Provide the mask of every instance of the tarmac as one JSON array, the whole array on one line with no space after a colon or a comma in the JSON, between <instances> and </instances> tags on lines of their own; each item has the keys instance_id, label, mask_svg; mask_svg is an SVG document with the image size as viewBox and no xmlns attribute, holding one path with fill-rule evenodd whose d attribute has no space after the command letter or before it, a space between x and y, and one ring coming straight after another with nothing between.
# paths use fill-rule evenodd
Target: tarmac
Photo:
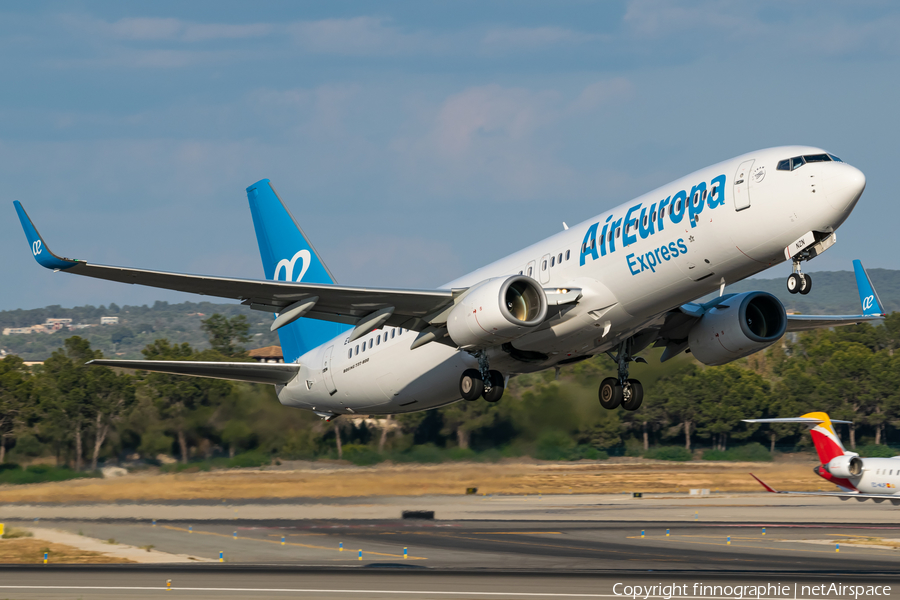
<instances>
[{"instance_id":1,"label":"tarmac","mask_svg":"<svg viewBox=\"0 0 900 600\"><path fill-rule=\"evenodd\" d=\"M734 494L693 497L671 494L636 498L624 495L576 496L446 496L320 500L161 504L4 505L0 510L5 525L34 529L36 536L146 564L77 566L49 565L0 566L0 598L142 598L154 596L202 598L242 597L363 598L600 598L633 597L623 586L689 585L672 598L737 598L734 585L770 586L756 598L847 598L855 595L813 593L813 585L891 586L858 597L900 597L900 512L889 504L847 503L831 498L790 498L771 495ZM401 510L435 510L435 519L401 519ZM664 587L636 597L666 598ZM169 580L174 591L163 593Z\"/></svg>"},{"instance_id":2,"label":"tarmac","mask_svg":"<svg viewBox=\"0 0 900 600\"><path fill-rule=\"evenodd\" d=\"M900 520L900 508L886 502L880 504L827 497L786 496L767 493L729 493L704 496L690 496L686 494L646 494L641 498L633 498L631 494L513 495L444 495L338 498L330 499L306 498L263 500L235 500L209 501L85 503L79 504L0 504L0 520L105 519L150 521L154 519L185 521L335 519L346 520L398 519L404 510L433 510L438 520L501 520L618 521L668 523L702 521L727 522L737 520L776 523L814 522L819 523L842 523L858 521L870 523L892 524Z\"/></svg>"}]
</instances>

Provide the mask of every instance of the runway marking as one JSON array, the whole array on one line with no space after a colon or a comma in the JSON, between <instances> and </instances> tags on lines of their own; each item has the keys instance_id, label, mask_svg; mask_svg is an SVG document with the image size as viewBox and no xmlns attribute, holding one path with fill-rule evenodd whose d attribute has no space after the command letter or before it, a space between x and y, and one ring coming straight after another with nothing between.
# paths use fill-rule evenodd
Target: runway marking
<instances>
[{"instance_id":1,"label":"runway marking","mask_svg":"<svg viewBox=\"0 0 900 600\"><path fill-rule=\"evenodd\" d=\"M731 545L721 542L717 543L687 540L681 539L681 543L692 544L735 547ZM823 553L831 555L836 554L830 550L813 550L802 548L793 548L792 551L806 552L811 553ZM648 536L643 539L650 539L669 540L674 541L673 538L692 537L714 537L712 536L677 536L673 535L668 538L662 536L654 537ZM779 550L785 550L785 548L770 547L755 545L744 546L745 548ZM744 541L763 541L758 538L739 538ZM894 551L886 548L883 552L886 552L891 555L897 555ZM796 540L776 540L791 543L803 543ZM627 536L627 539L642 539L641 536ZM879 549L870 549L878 553ZM863 553L853 552L857 556ZM721 540L721 537L716 538Z\"/></svg>"},{"instance_id":2,"label":"runway marking","mask_svg":"<svg viewBox=\"0 0 900 600\"><path fill-rule=\"evenodd\" d=\"M535 532L468 532L472 535L543 535L547 534L554 535L562 535L562 532L544 531L537 531Z\"/></svg>"},{"instance_id":3,"label":"runway marking","mask_svg":"<svg viewBox=\"0 0 900 600\"><path fill-rule=\"evenodd\" d=\"M662 557L664 561L685 562L682 560L672 560L669 555L653 554L642 552L633 552L601 549L579 546L568 546L552 544L543 544L527 542L504 540L486 540L502 544L511 544L538 547L546 547L550 548L578 550L592 552L600 552L620 554L640 556L645 558L649 556L656 557ZM455 535L442 533L438 533L434 537L444 537L482 541L485 538L473 538L460 535ZM433 532L418 532L419 535L427 535Z\"/></svg>"},{"instance_id":4,"label":"runway marking","mask_svg":"<svg viewBox=\"0 0 900 600\"><path fill-rule=\"evenodd\" d=\"M170 591L187 592L252 592L277 593L358 594L383 594L445 596L540 597L589 598L628 598L622 594L543 592L448 591L442 590L384 590L362 589L324 589L302 588L252 588L172 587ZM41 590L58 590L163 591L168 588L161 586L49 586L27 585L0 585L0 589ZM696 600L734 600L735 596L678 596L679 599ZM760 597L756 600L784 600L784 597ZM666 598L666 595L651 595L642 598Z\"/></svg>"},{"instance_id":5,"label":"runway marking","mask_svg":"<svg viewBox=\"0 0 900 600\"><path fill-rule=\"evenodd\" d=\"M256 538L240 536L234 536L230 534L193 530L192 534L208 535L227 538L260 542L281 545L281 541L262 538ZM285 542L285 545L338 552L338 548L297 543L298 542ZM385 556L395 558L404 558L404 555L378 552L372 551L362 551L363 554L368 554L378 556ZM162 528L178 531L188 532L188 529L174 526L163 525ZM426 557L409 556L408 560L427 560Z\"/></svg>"}]
</instances>

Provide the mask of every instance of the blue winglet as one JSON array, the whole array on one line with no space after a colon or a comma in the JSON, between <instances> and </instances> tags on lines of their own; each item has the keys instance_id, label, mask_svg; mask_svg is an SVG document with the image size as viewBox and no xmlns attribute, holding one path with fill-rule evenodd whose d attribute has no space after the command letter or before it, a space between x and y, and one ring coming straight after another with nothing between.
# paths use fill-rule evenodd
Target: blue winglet
<instances>
[{"instance_id":1,"label":"blue winglet","mask_svg":"<svg viewBox=\"0 0 900 600\"><path fill-rule=\"evenodd\" d=\"M854 260L853 263L856 280L863 312L862 314L867 316L882 315L886 314L882 304L860 260Z\"/></svg>"},{"instance_id":2,"label":"blue winglet","mask_svg":"<svg viewBox=\"0 0 900 600\"><path fill-rule=\"evenodd\" d=\"M19 201L13 201L14 205L34 257L40 265L46 268L56 270L67 269L79 263L69 259L62 258L52 253L43 240L22 206Z\"/></svg>"}]
</instances>

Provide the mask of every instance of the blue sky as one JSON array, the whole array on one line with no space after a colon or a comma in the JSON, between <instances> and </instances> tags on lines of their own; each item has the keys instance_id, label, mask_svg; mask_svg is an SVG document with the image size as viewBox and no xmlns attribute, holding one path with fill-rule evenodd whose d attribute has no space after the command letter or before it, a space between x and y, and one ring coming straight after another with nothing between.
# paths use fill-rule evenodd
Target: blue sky
<instances>
[{"instance_id":1,"label":"blue sky","mask_svg":"<svg viewBox=\"0 0 900 600\"><path fill-rule=\"evenodd\" d=\"M244 188L269 177L341 283L430 288L558 231L563 220L573 224L700 167L758 148L787 144L809 144L826 148L866 172L869 187L832 249L811 263L810 270L850 269L850 259L860 257L870 267L900 268L900 259L890 246L898 213L895 185L900 131L900 5L894 2L585 2L218 2L6 2L0 10L0 176L5 206L0 213L0 309L190 300L197 297L46 272L32 260L11 203L20 199L54 252L99 263L256 278L262 273ZM790 267L782 264L766 276L787 276Z\"/></svg>"}]
</instances>

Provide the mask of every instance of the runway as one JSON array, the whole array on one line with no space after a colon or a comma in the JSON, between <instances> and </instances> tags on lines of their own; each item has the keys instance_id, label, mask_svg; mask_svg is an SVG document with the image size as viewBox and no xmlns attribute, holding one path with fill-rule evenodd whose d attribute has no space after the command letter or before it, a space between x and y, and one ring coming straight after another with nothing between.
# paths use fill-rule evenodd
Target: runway
<instances>
[{"instance_id":1,"label":"runway","mask_svg":"<svg viewBox=\"0 0 900 600\"><path fill-rule=\"evenodd\" d=\"M645 494L643 498L634 498L629 494L503 495L474 496L458 495L384 496L337 498L297 498L289 499L156 502L136 501L101 503L41 503L27 504L5 503L0 506L0 520L64 519L179 520L198 522L221 520L315 520L319 519L380 520L399 519L403 510L432 510L438 520L589 521L593 520L656 523L695 522L729 522L737 520L776 523L816 522L821 523L859 522L893 524L900 518L900 509L887 502L879 504L826 497L782 496L764 493L727 493L703 497L684 494Z\"/></svg>"},{"instance_id":2,"label":"runway","mask_svg":"<svg viewBox=\"0 0 900 600\"><path fill-rule=\"evenodd\" d=\"M42 522L40 526L135 547L152 546L152 551L184 555L198 562L224 560L223 571L232 565L262 565L347 568L401 566L408 570L438 569L548 571L646 570L683 571L733 570L767 572L829 572L835 569L900 574L900 551L891 548L858 546L849 542L863 538L900 538L900 527L871 524L824 525L820 524L767 525L765 531L756 523L683 523L667 528L632 522L495 522L394 520L390 521L269 521L188 522L158 520L157 524L110 521ZM9 523L13 526L28 526L24 523Z\"/></svg>"},{"instance_id":3,"label":"runway","mask_svg":"<svg viewBox=\"0 0 900 600\"><path fill-rule=\"evenodd\" d=\"M7 527L38 527L94 540L112 540L106 547L151 548L148 556L167 553L184 557L184 564L143 564L78 566L50 565L0 566L0 598L145 598L149 597L240 598L298 597L303 598L623 598L623 586L688 585L677 598L737 598L736 593L694 591L693 585L781 585L777 592L759 594L766 598L821 598L823 594L803 593L803 585L839 584L888 585L893 589L859 597L900 597L900 550L878 545L900 540L897 513L880 506L821 502L791 502L769 507L762 500L781 498L728 497L692 499L668 496L639 499L615 497L542 498L506 497L498 499L430 498L350 499L330 505L334 514L353 513L357 518L311 518L310 504L292 505L295 518L266 517L267 510L279 515L288 508L283 502L89 505L41 505L46 514L63 515L52 519L4 519ZM400 509L437 507L438 515L453 508L482 518L407 520L399 518ZM135 518L151 508L160 515L188 514L193 518ZM362 518L366 508L393 518ZM665 598L662 588L637 597ZM103 510L109 511L103 518L77 518ZM848 598L854 594L829 594L830 598ZM1 511L23 510L7 504ZM173 592L163 591L171 579Z\"/></svg>"},{"instance_id":4,"label":"runway","mask_svg":"<svg viewBox=\"0 0 900 600\"><path fill-rule=\"evenodd\" d=\"M10 598L33 599L120 598L136 599L164 597L209 600L220 598L318 598L330 600L357 600L364 598L512 599L519 598L633 598L633 588L649 589L647 598L687 598L692 599L739 598L736 586L750 586L740 589L742 597L814 599L822 596L814 586L859 586L880 592L879 598L897 597L896 575L838 573L771 576L736 571L704 572L689 574L665 572L601 572L597 573L541 572L402 571L391 569L332 569L311 571L307 569L241 568L216 569L205 567L183 569L145 568L91 568L69 569L53 567L9 570L0 568L0 593ZM852 594L830 595L834 598L854 598ZM859 597L875 597L863 593Z\"/></svg>"}]
</instances>

